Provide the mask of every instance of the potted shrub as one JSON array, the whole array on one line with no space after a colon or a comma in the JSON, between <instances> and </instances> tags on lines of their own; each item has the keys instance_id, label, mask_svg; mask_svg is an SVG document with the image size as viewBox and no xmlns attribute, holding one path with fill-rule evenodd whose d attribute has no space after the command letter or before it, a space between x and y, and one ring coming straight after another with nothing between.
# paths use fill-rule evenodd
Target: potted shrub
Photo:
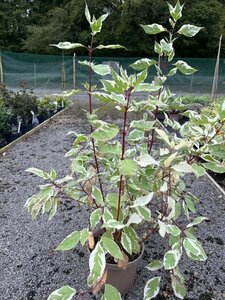
<instances>
[{"instance_id":1,"label":"potted shrub","mask_svg":"<svg viewBox=\"0 0 225 300\"><path fill-rule=\"evenodd\" d=\"M6 108L2 99L0 99L0 147L4 146L7 142L6 141L5 136L10 133L11 129L10 123L11 115L10 111Z\"/></svg>"},{"instance_id":2,"label":"potted shrub","mask_svg":"<svg viewBox=\"0 0 225 300\"><path fill-rule=\"evenodd\" d=\"M111 299L116 300L122 298L116 288L123 290L112 281L108 262L123 273L142 253L144 241L157 233L169 243L162 260L152 260L147 267L151 272L164 269L168 272L173 292L180 300L186 296L184 278L178 266L184 252L193 261L205 261L207 257L202 245L195 236L195 226L207 218L200 216L194 217L195 209L198 199L185 189L184 175L194 173L197 177L203 175L206 169L225 169L220 160L224 159L224 140L225 102L221 103L217 118L212 118L189 111L189 121L182 126L166 117L165 122L174 129L179 130L179 136L175 133L170 134L159 126L157 119L159 111L169 107L168 100L172 96L165 84L167 76L172 76L178 71L188 75L197 71L181 60L176 62L168 74L163 74L158 61L149 59L140 59L131 65L137 73L129 75L121 66L118 73L104 65L95 65L90 56L94 49L119 48L119 45L99 46L93 48L93 38L100 31L107 14L97 19L92 18L86 5L85 14L92 30L90 46L86 47L82 44L60 43L56 46L63 49L83 47L89 51L89 62L80 62L89 67L89 80L92 70L102 75L111 74L112 80L102 79L102 91L97 93L91 85L91 79L86 87L89 95L89 111L86 116L90 124L90 134L70 132L76 136L72 149L65 155L71 159L69 174L63 178L58 178L54 168L48 172L29 167L28 171L46 180L46 184L41 186L39 192L27 200L26 206L33 219L41 212L49 214L49 220L56 214L62 195L81 205L86 205L90 211L89 227L76 230L64 239L56 249L63 251L72 249L80 242L83 246L87 244L90 251L88 285L94 295L99 294L102 300ZM178 2L173 8L169 3L171 31L158 24L141 25L147 34L165 33L169 38L162 38L159 43L155 42L155 52L171 61L175 54L173 43L178 36L192 37L202 29L193 25L184 25L176 31L176 22L181 18L183 5ZM92 96L104 103L109 103L122 113L122 126L99 120L92 106ZM162 279L158 272L156 276L149 273L151 278L147 281L144 291L144 300L153 299L159 292ZM69 286L64 286L51 294L48 299L71 299L77 292ZM145 82L150 67L156 67L156 76L151 83ZM135 92L149 92L148 100L135 101ZM130 112L143 112L143 118L128 120ZM222 153L220 159L212 160L216 151ZM139 227L145 232L140 234Z\"/></svg>"}]
</instances>

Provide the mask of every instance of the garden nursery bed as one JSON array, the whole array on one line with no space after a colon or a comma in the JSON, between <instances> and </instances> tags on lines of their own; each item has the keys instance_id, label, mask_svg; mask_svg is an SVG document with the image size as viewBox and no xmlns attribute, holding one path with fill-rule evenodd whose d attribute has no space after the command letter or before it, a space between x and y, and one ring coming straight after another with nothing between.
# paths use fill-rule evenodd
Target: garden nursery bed
<instances>
[{"instance_id":1,"label":"garden nursery bed","mask_svg":"<svg viewBox=\"0 0 225 300\"><path fill-rule=\"evenodd\" d=\"M24 207L26 199L37 191L36 186L42 181L24 171L30 167L36 167L48 171L53 166L59 175L63 175L68 165L68 159L62 157L71 147L73 140L73 136L68 136L67 132L71 130L78 132L88 131L89 127L80 114L79 108L75 104L71 109L66 111L49 123L43 129L24 140L20 140L7 151L0 155L0 286L1 300L45 300L53 290L67 284L75 288L79 292L87 290L86 281L86 276L88 272L88 252L79 247L67 252L57 252L53 249L70 233L76 229L80 229L88 223L88 214L86 210L74 203L62 205L56 216L49 222L45 216L33 221ZM187 179L189 189L201 199L198 208L198 214L205 216L209 219L197 230L197 236L203 245L208 257L207 262L192 262L184 258L181 265L182 270L185 275L188 293L185 300L220 300L225 299L225 230L224 226L225 200L223 196L211 183L205 176L197 180L190 175ZM152 274L144 267L154 258L160 258L165 253L163 242L153 235L146 244L143 258L140 264L135 284L129 294L124 297L128 300L143 300L143 287ZM82 296L77 295L74 299L96 299L87 293ZM172 295L165 299L176 299ZM164 299L161 295L156 299Z\"/></svg>"}]
</instances>

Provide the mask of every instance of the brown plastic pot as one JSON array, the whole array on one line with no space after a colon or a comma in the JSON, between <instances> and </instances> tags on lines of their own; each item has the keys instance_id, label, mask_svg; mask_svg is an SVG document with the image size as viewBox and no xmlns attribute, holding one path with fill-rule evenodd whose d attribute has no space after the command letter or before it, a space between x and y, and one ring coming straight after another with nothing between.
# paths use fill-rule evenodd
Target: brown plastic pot
<instances>
[{"instance_id":1,"label":"brown plastic pot","mask_svg":"<svg viewBox=\"0 0 225 300\"><path fill-rule=\"evenodd\" d=\"M130 291L133 284L135 280L137 271L138 264L143 255L144 251L144 245L142 245L142 251L139 257L135 260L129 263L128 264L125 270L124 270L120 268L115 264L111 264L107 263L106 265L107 269L107 278L106 283L110 284L116 288L122 295L126 294Z\"/></svg>"}]
</instances>

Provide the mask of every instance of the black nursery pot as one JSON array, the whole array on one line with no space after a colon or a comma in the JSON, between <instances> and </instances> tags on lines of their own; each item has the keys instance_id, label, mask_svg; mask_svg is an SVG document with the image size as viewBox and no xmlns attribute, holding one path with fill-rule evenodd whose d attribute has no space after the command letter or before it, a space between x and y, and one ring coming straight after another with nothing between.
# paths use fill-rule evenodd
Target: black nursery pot
<instances>
[{"instance_id":1,"label":"black nursery pot","mask_svg":"<svg viewBox=\"0 0 225 300\"><path fill-rule=\"evenodd\" d=\"M33 129L34 126L31 124L27 124L25 125L21 125L21 130L22 134L24 134L29 131Z\"/></svg>"},{"instance_id":2,"label":"black nursery pot","mask_svg":"<svg viewBox=\"0 0 225 300\"><path fill-rule=\"evenodd\" d=\"M5 137L6 140L8 144L12 142L18 138L23 134L21 133L10 133L9 135L8 133Z\"/></svg>"}]
</instances>

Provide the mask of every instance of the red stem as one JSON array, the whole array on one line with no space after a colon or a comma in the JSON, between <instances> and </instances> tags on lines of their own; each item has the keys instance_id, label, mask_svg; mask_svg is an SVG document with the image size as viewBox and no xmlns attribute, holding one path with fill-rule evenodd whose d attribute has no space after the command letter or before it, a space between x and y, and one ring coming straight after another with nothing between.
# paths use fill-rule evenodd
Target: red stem
<instances>
[{"instance_id":1,"label":"red stem","mask_svg":"<svg viewBox=\"0 0 225 300\"><path fill-rule=\"evenodd\" d=\"M127 124L127 115L129 107L131 97L131 93L133 89L133 87L131 87L126 91L125 98L127 101L127 103L125 107L123 108L125 109L124 114L124 118L122 134L122 147L121 160L124 160L125 153L126 147L126 136L127 132L126 128ZM118 197L117 215L117 222L119 219L121 207L121 199L123 191L123 175L121 175L120 178L119 190Z\"/></svg>"},{"instance_id":2,"label":"red stem","mask_svg":"<svg viewBox=\"0 0 225 300\"><path fill-rule=\"evenodd\" d=\"M94 36L92 34L90 46L88 46L89 58L88 78L88 87L89 105L89 113L92 114L92 74L92 70L91 65L92 61L93 43L93 38ZM104 197L103 187L100 174L100 168L96 153L95 141L92 137L91 139L94 155L95 167L97 171L97 173L99 184L100 189L103 200L104 202L105 200L105 195ZM91 124L91 133L93 132L93 128Z\"/></svg>"}]
</instances>

